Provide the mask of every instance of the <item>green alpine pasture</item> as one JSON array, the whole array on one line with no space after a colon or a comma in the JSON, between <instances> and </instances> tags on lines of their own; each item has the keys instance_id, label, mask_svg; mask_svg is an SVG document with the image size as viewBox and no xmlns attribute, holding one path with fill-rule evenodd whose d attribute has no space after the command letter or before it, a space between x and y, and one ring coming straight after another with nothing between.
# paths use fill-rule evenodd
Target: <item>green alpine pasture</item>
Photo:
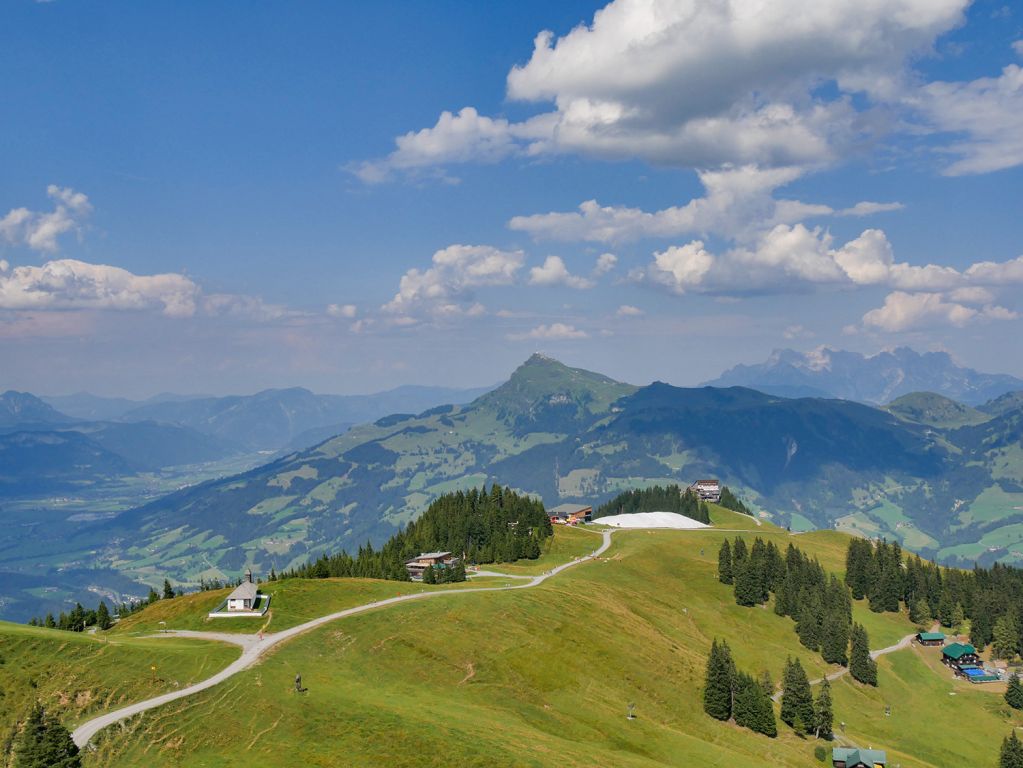
<instances>
[{"instance_id":1,"label":"green alpine pasture","mask_svg":"<svg viewBox=\"0 0 1023 768\"><path fill-rule=\"evenodd\" d=\"M71 632L0 622L0 734L5 736L9 728L26 715L35 700L60 710L65 724L70 725L106 711L195 683L214 674L238 657L239 649L222 643L202 640L163 638L134 638Z\"/></svg>"},{"instance_id":2,"label":"green alpine pasture","mask_svg":"<svg viewBox=\"0 0 1023 768\"><path fill-rule=\"evenodd\" d=\"M439 598L362 614L321 627L282 646L256 666L213 689L147 713L99 735L89 765L276 766L282 753L300 765L623 766L759 764L767 753L775 765L814 767L813 741L800 738L784 725L774 741L704 715L700 697L706 656L713 637L727 639L740 668L780 678L787 657L799 658L811 679L836 669L800 646L791 621L766 609L735 606L731 589L716 580L717 549L724 537L771 537L783 548L790 540L833 572L842 572L848 536L834 531L798 535L714 510L719 524L734 530L616 532L610 551L533 589ZM914 648L882 658L880 688L866 688L846 677L835 683L836 723L845 722L837 742L885 748L904 767L992 764L1001 739L1014 722L996 693L973 687L949 696L950 677L918 659ZM855 618L867 627L873 648L891 645L915 629L903 615L871 613L862 602L854 607ZM294 675L301 674L306 693L294 692ZM627 704L635 703L637 720L626 720ZM596 536L580 529L568 536Z\"/></svg>"}]
</instances>

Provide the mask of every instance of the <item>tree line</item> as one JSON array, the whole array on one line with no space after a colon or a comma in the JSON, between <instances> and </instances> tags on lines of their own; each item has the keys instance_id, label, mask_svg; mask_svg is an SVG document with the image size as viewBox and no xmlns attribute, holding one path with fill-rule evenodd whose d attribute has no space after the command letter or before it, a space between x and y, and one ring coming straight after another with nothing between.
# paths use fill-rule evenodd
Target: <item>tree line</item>
<instances>
[{"instance_id":1,"label":"tree line","mask_svg":"<svg viewBox=\"0 0 1023 768\"><path fill-rule=\"evenodd\" d=\"M537 559L544 544L553 533L549 517L541 501L494 484L488 491L486 487L442 495L432 502L424 514L396 533L377 550L368 542L353 556L344 551L334 554L325 554L306 564L272 577L279 578L363 577L408 581L406 562L422 552L447 551L469 563L512 562L519 559ZM458 575L456 569L437 569L434 577L450 579ZM464 565L461 574L464 581Z\"/></svg>"},{"instance_id":2,"label":"tree line","mask_svg":"<svg viewBox=\"0 0 1023 768\"><path fill-rule=\"evenodd\" d=\"M897 542L853 539L848 546L846 562L846 581L855 599L865 598L874 612L899 612L905 607L912 621L922 626L937 620L944 628L958 628L970 620L970 642L980 651L990 644L996 657L1010 660L1023 651L1023 624L1020 613L1023 602L1023 569L996 563L989 568L976 567L971 571L942 567L923 560L917 555L906 558Z\"/></svg>"},{"instance_id":3,"label":"tree line","mask_svg":"<svg viewBox=\"0 0 1023 768\"><path fill-rule=\"evenodd\" d=\"M598 507L593 514L594 519L612 515L659 511L676 513L706 524L710 524L709 507L691 490L675 484L666 486L655 485L647 488L626 491Z\"/></svg>"},{"instance_id":4,"label":"tree line","mask_svg":"<svg viewBox=\"0 0 1023 768\"><path fill-rule=\"evenodd\" d=\"M111 612L105 601L101 600L96 609L85 609L79 601L70 612L61 612L56 618L51 612L42 617L29 618L28 625L68 631L82 632L91 627L95 627L101 630L107 630L113 625L115 616ZM160 593L151 586L146 599L121 602L116 608L116 617L121 618L137 612L162 599L170 599L184 594L183 590L175 591L169 581L165 579Z\"/></svg>"},{"instance_id":5,"label":"tree line","mask_svg":"<svg viewBox=\"0 0 1023 768\"><path fill-rule=\"evenodd\" d=\"M834 574L828 575L815 557L811 559L790 542L783 557L773 541L766 542L758 536L749 549L743 537L736 537L733 544L724 539L718 553L718 578L722 583L732 585L736 604L748 607L766 604L774 596L773 611L780 616L787 616L794 620L794 630L805 647L820 654L827 663L848 666L854 679L866 684L877 686L877 667L869 652L869 637L864 627L852 621L852 601L850 591Z\"/></svg>"}]
</instances>

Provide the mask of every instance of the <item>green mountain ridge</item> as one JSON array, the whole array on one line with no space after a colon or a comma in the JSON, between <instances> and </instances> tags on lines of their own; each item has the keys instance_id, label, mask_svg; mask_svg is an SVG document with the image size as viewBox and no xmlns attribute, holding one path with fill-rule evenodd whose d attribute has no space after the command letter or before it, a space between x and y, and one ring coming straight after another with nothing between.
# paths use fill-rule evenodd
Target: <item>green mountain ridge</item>
<instances>
[{"instance_id":1,"label":"green mountain ridge","mask_svg":"<svg viewBox=\"0 0 1023 768\"><path fill-rule=\"evenodd\" d=\"M950 561L1021 560L1022 518L1012 507L1023 504L1023 456L1018 445L1019 411L973 426L945 429L908 422L883 409L843 400L781 398L741 387L684 389L657 382L640 388L534 355L505 384L467 405L438 407L419 414L389 416L244 474L192 487L116 517L95 532L120 544L100 551L100 561L143 579L167 573L183 583L218 574L235 575L248 566L263 571L297 564L323 552L381 542L443 492L494 482L540 496L549 506L566 500L597 504L622 490L657 483L690 483L699 476L719 476L759 511L793 527L836 527L863 535L887 535L921 552Z\"/></svg>"}]
</instances>

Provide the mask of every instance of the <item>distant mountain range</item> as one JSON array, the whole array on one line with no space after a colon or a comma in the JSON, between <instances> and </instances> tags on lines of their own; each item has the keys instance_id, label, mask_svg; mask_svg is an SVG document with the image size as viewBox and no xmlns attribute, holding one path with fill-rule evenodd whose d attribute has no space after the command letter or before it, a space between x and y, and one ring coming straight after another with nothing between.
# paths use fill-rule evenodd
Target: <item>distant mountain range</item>
<instances>
[{"instance_id":1,"label":"distant mountain range","mask_svg":"<svg viewBox=\"0 0 1023 768\"><path fill-rule=\"evenodd\" d=\"M737 365L706 385L720 387L743 386L786 397L832 397L878 404L888 403L903 395L923 391L936 393L968 405L977 406L1011 391L1023 390L1023 380L1005 374L987 374L959 366L944 352L919 353L904 347L868 356L852 352L822 348L806 353L786 349L774 351L765 363L754 365Z\"/></svg>"},{"instance_id":2,"label":"distant mountain range","mask_svg":"<svg viewBox=\"0 0 1023 768\"><path fill-rule=\"evenodd\" d=\"M300 450L342 432L353 424L371 421L398 411L418 411L444 403L461 404L472 400L490 388L461 389L423 386L403 386L384 392L366 395L319 395L302 388L268 389L252 395L215 397L162 394L143 402L114 398L102 398L82 393L70 396L42 398L49 404L79 418L114 420L126 422L150 421L186 427L235 445L240 450L274 452L283 449Z\"/></svg>"},{"instance_id":3,"label":"distant mountain range","mask_svg":"<svg viewBox=\"0 0 1023 768\"><path fill-rule=\"evenodd\" d=\"M235 576L247 565L263 571L290 566L323 551L383 541L442 492L496 481L539 496L551 506L565 500L597 504L626 488L715 476L738 490L754 508L796 528L831 527L899 539L918 552L955 562L1001 560L1023 563L1023 454L1020 450L1023 408L1006 406L997 416L929 393L882 409L846 400L818 398L789 399L741 387L684 389L657 382L640 388L534 355L501 386L468 404L386 417L246 473L191 487L103 522L71 544L79 548L116 540L117 547L96 552L101 563L115 563L128 574L141 576L154 568L184 582L215 571Z\"/></svg>"}]
</instances>

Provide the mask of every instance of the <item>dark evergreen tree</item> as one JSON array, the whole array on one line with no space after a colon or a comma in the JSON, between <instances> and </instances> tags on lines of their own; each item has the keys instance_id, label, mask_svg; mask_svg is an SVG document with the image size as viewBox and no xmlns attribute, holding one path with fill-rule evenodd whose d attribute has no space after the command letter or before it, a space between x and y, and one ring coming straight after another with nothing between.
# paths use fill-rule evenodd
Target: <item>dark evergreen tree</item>
<instances>
[{"instance_id":1,"label":"dark evergreen tree","mask_svg":"<svg viewBox=\"0 0 1023 768\"><path fill-rule=\"evenodd\" d=\"M703 699L704 709L707 714L719 720L729 720L732 716L732 701L735 670L729 647L725 641L713 640L707 664Z\"/></svg>"},{"instance_id":2,"label":"dark evergreen tree","mask_svg":"<svg viewBox=\"0 0 1023 768\"><path fill-rule=\"evenodd\" d=\"M999 768L1023 768L1023 742L1020 742L1014 729L1010 735L1004 739L1001 749L1000 756Z\"/></svg>"},{"instance_id":3,"label":"dark evergreen tree","mask_svg":"<svg viewBox=\"0 0 1023 768\"><path fill-rule=\"evenodd\" d=\"M756 564L751 558L748 557L736 562L734 574L734 594L736 603L741 606L753 606L760 603L760 586Z\"/></svg>"},{"instance_id":4,"label":"dark evergreen tree","mask_svg":"<svg viewBox=\"0 0 1023 768\"><path fill-rule=\"evenodd\" d=\"M801 664L798 659L787 661L783 679L783 691L781 701L781 719L794 728L797 718L802 724L804 734L807 728L812 727L814 720L814 705L812 693L807 676Z\"/></svg>"},{"instance_id":5,"label":"dark evergreen tree","mask_svg":"<svg viewBox=\"0 0 1023 768\"><path fill-rule=\"evenodd\" d=\"M770 698L761 685L745 672L738 672L734 679L734 695L733 716L736 724L748 728L752 731L773 737L777 736L777 726Z\"/></svg>"},{"instance_id":6,"label":"dark evergreen tree","mask_svg":"<svg viewBox=\"0 0 1023 768\"><path fill-rule=\"evenodd\" d=\"M839 609L832 608L825 616L822 635L821 648L822 657L827 663L838 664L844 666L848 664L848 648L850 627L846 615Z\"/></svg>"},{"instance_id":7,"label":"dark evergreen tree","mask_svg":"<svg viewBox=\"0 0 1023 768\"><path fill-rule=\"evenodd\" d=\"M104 601L101 601L96 612L96 625L101 630L106 630L110 628L113 622L106 604Z\"/></svg>"},{"instance_id":8,"label":"dark evergreen tree","mask_svg":"<svg viewBox=\"0 0 1023 768\"><path fill-rule=\"evenodd\" d=\"M816 651L820 649L823 631L823 608L820 593L808 587L801 594L796 630L802 644L809 649Z\"/></svg>"},{"instance_id":9,"label":"dark evergreen tree","mask_svg":"<svg viewBox=\"0 0 1023 768\"><path fill-rule=\"evenodd\" d=\"M866 595L868 587L867 576L868 565L871 558L872 548L869 541L862 539L854 539L850 542L847 552L845 582L849 587L854 599L862 599Z\"/></svg>"},{"instance_id":10,"label":"dark evergreen tree","mask_svg":"<svg viewBox=\"0 0 1023 768\"><path fill-rule=\"evenodd\" d=\"M1014 672L1009 677L1006 691L1004 697L1009 706L1015 709L1023 709L1023 685L1018 674Z\"/></svg>"},{"instance_id":11,"label":"dark evergreen tree","mask_svg":"<svg viewBox=\"0 0 1023 768\"><path fill-rule=\"evenodd\" d=\"M72 740L69 732L56 717L46 712L40 704L36 703L29 715L14 747L14 768L80 768L81 760L78 749Z\"/></svg>"},{"instance_id":12,"label":"dark evergreen tree","mask_svg":"<svg viewBox=\"0 0 1023 768\"><path fill-rule=\"evenodd\" d=\"M434 584L438 583L437 574L436 570L433 566L429 566L423 571L422 578L422 582L425 584Z\"/></svg>"},{"instance_id":13,"label":"dark evergreen tree","mask_svg":"<svg viewBox=\"0 0 1023 768\"><path fill-rule=\"evenodd\" d=\"M833 737L833 725L834 717L830 683L825 676L814 704L814 730L817 738L829 740Z\"/></svg>"},{"instance_id":14,"label":"dark evergreen tree","mask_svg":"<svg viewBox=\"0 0 1023 768\"><path fill-rule=\"evenodd\" d=\"M721 583L729 585L733 584L733 569L731 548L727 537L723 542L719 550L718 559L718 576Z\"/></svg>"},{"instance_id":15,"label":"dark evergreen tree","mask_svg":"<svg viewBox=\"0 0 1023 768\"><path fill-rule=\"evenodd\" d=\"M864 627L857 623L852 625L851 636L850 673L857 681L873 686L877 686L877 664L870 656L868 635Z\"/></svg>"},{"instance_id":16,"label":"dark evergreen tree","mask_svg":"<svg viewBox=\"0 0 1023 768\"><path fill-rule=\"evenodd\" d=\"M172 599L175 595L174 591L169 581L170 580L165 579L163 583L162 594L162 599Z\"/></svg>"}]
</instances>

